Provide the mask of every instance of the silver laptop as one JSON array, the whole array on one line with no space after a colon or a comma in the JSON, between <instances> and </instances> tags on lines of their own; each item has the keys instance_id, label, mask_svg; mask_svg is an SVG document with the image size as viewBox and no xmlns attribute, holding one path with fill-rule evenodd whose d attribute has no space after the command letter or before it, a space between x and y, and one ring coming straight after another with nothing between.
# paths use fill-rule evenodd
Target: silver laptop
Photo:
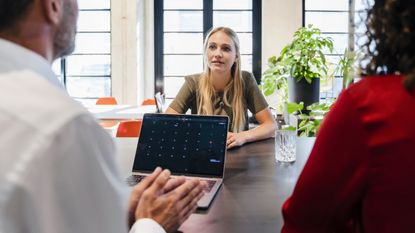
<instances>
[{"instance_id":1,"label":"silver laptop","mask_svg":"<svg viewBox=\"0 0 415 233\"><path fill-rule=\"evenodd\" d=\"M209 207L216 194L221 186L223 180L226 150L226 144L228 128L228 116L222 116L182 115L160 114L151 114L144 114L142 126L132 170L133 174L127 179L127 183L131 185L137 184L144 176L149 174L158 166L171 171L173 177L178 176L184 176L189 179L196 178L207 181L209 187L206 193L198 203L198 209L205 209Z\"/></svg>"}]
</instances>

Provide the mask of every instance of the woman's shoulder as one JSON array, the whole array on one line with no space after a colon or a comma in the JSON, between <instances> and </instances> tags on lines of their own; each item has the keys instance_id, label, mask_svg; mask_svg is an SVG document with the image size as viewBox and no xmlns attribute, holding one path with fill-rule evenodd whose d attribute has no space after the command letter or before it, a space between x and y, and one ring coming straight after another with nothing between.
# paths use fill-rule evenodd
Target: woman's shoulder
<instances>
[{"instance_id":1,"label":"woman's shoulder","mask_svg":"<svg viewBox=\"0 0 415 233\"><path fill-rule=\"evenodd\" d=\"M400 91L404 91L403 84L403 77L398 75L380 75L376 76L368 76L363 78L359 81L350 85L351 86L344 91L348 92L352 96L358 98L366 98L370 97L374 98L378 100L382 96L386 96L386 98L389 98L389 95L396 95L396 92Z\"/></svg>"},{"instance_id":2,"label":"woman's shoulder","mask_svg":"<svg viewBox=\"0 0 415 233\"><path fill-rule=\"evenodd\" d=\"M413 98L408 98L407 92L403 84L403 77L395 75L385 75L383 76L368 76L359 81L354 83L344 90L343 97L353 102L353 106L361 112L367 115L374 114L379 114L381 113L385 116L392 113L397 109L401 109L397 106L406 106L406 103L411 102ZM391 109L395 109L394 111L390 111Z\"/></svg>"},{"instance_id":3,"label":"woman's shoulder","mask_svg":"<svg viewBox=\"0 0 415 233\"><path fill-rule=\"evenodd\" d=\"M201 77L202 73L196 73L198 74L193 74L185 76L184 78L186 83L191 86L197 86Z\"/></svg>"},{"instance_id":4,"label":"woman's shoulder","mask_svg":"<svg viewBox=\"0 0 415 233\"><path fill-rule=\"evenodd\" d=\"M252 73L244 70L241 71L242 77L242 78L246 80L247 79L253 79L254 78Z\"/></svg>"},{"instance_id":5,"label":"woman's shoulder","mask_svg":"<svg viewBox=\"0 0 415 233\"><path fill-rule=\"evenodd\" d=\"M251 88L252 86L257 84L255 79L252 73L247 71L241 71L242 77L242 81L243 79L246 88Z\"/></svg>"}]
</instances>

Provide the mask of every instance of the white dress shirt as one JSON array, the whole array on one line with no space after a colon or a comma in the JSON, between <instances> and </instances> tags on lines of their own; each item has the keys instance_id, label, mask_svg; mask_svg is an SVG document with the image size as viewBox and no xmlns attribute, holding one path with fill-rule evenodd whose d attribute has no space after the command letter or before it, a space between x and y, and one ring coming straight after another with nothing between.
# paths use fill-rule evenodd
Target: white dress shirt
<instances>
[{"instance_id":1,"label":"white dress shirt","mask_svg":"<svg viewBox=\"0 0 415 233\"><path fill-rule=\"evenodd\" d=\"M110 136L98 125L93 117L82 107L68 96L50 68L50 64L40 56L33 52L10 42L0 39L0 146L1 150L0 161L0 233L21 233L25 232L38 233L112 233L127 232L127 207L129 192L116 165L114 144ZM141 219L135 223L130 232L165 232L161 226L151 219Z\"/></svg>"}]
</instances>

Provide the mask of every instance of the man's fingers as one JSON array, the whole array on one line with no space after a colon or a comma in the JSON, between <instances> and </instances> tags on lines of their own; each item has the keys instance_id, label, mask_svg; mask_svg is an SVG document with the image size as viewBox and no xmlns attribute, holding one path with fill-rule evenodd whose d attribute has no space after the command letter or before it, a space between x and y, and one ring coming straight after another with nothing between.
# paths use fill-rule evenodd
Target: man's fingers
<instances>
[{"instance_id":1,"label":"man's fingers","mask_svg":"<svg viewBox=\"0 0 415 233\"><path fill-rule=\"evenodd\" d=\"M166 169L167 170L162 171L156 178L152 184L150 186L145 192L147 193L151 193L151 195L153 195L158 192L159 192L163 189L170 177L170 171Z\"/></svg>"},{"instance_id":2,"label":"man's fingers","mask_svg":"<svg viewBox=\"0 0 415 233\"><path fill-rule=\"evenodd\" d=\"M204 193L202 192L200 192L193 200L184 207L180 214L181 217L182 215L183 221L187 219L197 208L197 204L199 200L203 197Z\"/></svg>"},{"instance_id":3,"label":"man's fingers","mask_svg":"<svg viewBox=\"0 0 415 233\"><path fill-rule=\"evenodd\" d=\"M203 195L204 193L204 185L202 185L199 181L190 192L179 201L179 204L178 204L181 209L185 209L184 208L192 203L197 203Z\"/></svg>"},{"instance_id":4,"label":"man's fingers","mask_svg":"<svg viewBox=\"0 0 415 233\"><path fill-rule=\"evenodd\" d=\"M129 217L129 224L130 226L134 223L135 219L135 212L144 191L152 184L155 179L162 171L161 167L157 167L151 175L147 177L138 184L134 186L130 195L129 206L129 211L128 209Z\"/></svg>"},{"instance_id":5,"label":"man's fingers","mask_svg":"<svg viewBox=\"0 0 415 233\"><path fill-rule=\"evenodd\" d=\"M164 193L167 193L175 189L179 186L183 184L186 180L184 177L176 177L178 178L171 179L170 178L164 188Z\"/></svg>"},{"instance_id":6,"label":"man's fingers","mask_svg":"<svg viewBox=\"0 0 415 233\"><path fill-rule=\"evenodd\" d=\"M155 179L162 171L163 170L159 167L157 167L150 176L148 176L144 179L138 184L133 187L130 199L132 205L137 205L139 200L140 199L142 194L151 184Z\"/></svg>"},{"instance_id":7,"label":"man's fingers","mask_svg":"<svg viewBox=\"0 0 415 233\"><path fill-rule=\"evenodd\" d=\"M201 181L194 179L190 180L187 180L181 185L176 188L171 194L172 195L176 195L177 200L180 200L187 197L190 192L201 183L199 182Z\"/></svg>"},{"instance_id":8,"label":"man's fingers","mask_svg":"<svg viewBox=\"0 0 415 233\"><path fill-rule=\"evenodd\" d=\"M200 185L202 186L202 190L207 190L207 189L209 186L207 181L200 181Z\"/></svg>"},{"instance_id":9,"label":"man's fingers","mask_svg":"<svg viewBox=\"0 0 415 233\"><path fill-rule=\"evenodd\" d=\"M149 187L160 174L161 174L162 170L160 167L157 167L153 172L153 173L146 177L138 184L134 186L133 191L134 192L137 190L135 189L142 190L141 192Z\"/></svg>"}]
</instances>

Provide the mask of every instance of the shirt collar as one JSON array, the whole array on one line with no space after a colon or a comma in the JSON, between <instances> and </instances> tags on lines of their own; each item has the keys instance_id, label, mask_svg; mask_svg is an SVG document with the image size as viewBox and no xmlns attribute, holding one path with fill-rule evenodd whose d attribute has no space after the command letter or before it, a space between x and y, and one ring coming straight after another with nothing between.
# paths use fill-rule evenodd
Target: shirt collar
<instances>
[{"instance_id":1,"label":"shirt collar","mask_svg":"<svg viewBox=\"0 0 415 233\"><path fill-rule=\"evenodd\" d=\"M51 68L51 64L44 58L38 54L30 50L10 41L6 40L0 38L0 73L25 70L30 70L38 74L52 84L59 88L64 89L62 84L57 77L57 75L53 72Z\"/></svg>"}]
</instances>

